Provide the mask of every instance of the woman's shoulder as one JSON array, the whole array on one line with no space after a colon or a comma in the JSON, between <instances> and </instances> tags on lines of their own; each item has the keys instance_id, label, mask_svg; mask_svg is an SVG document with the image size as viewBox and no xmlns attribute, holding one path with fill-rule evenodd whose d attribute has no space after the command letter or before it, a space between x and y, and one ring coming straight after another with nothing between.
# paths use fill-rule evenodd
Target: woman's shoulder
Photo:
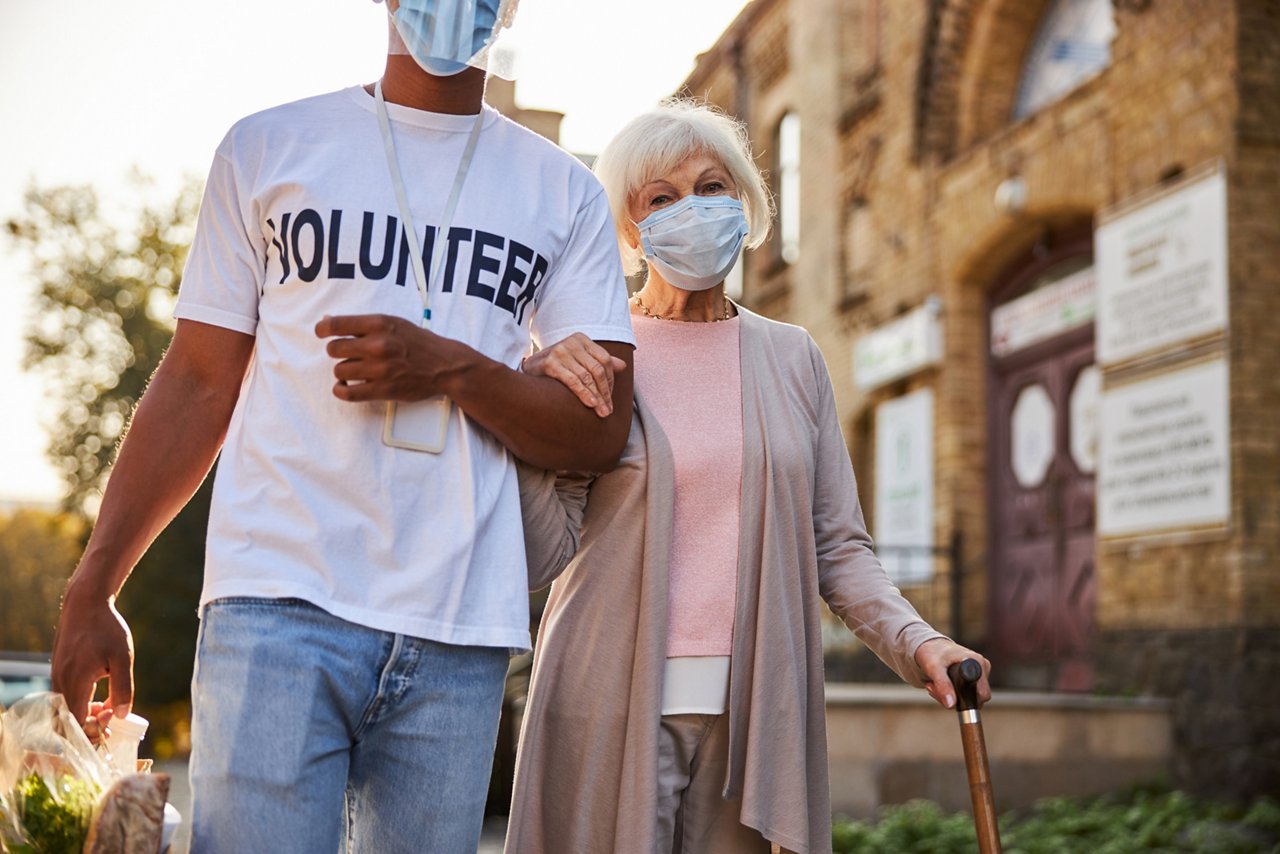
<instances>
[{"instance_id":1,"label":"woman's shoulder","mask_svg":"<svg viewBox=\"0 0 1280 854\"><path fill-rule=\"evenodd\" d=\"M763 345L785 360L807 365L824 364L820 349L808 330L801 326L769 318L738 306L739 314L742 320L744 344L754 347Z\"/></svg>"}]
</instances>

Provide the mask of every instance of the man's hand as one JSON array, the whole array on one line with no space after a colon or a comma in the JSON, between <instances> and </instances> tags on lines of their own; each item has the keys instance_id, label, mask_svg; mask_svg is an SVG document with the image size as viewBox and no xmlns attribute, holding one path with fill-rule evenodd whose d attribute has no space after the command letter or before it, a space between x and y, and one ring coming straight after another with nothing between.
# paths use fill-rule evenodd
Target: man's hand
<instances>
[{"instance_id":1,"label":"man's hand","mask_svg":"<svg viewBox=\"0 0 1280 854\"><path fill-rule=\"evenodd\" d=\"M612 401L615 373L626 369L626 362L614 356L583 333L575 333L563 340L526 358L522 363L521 370L527 374L545 376L559 381L577 396L583 405L593 409L600 418L608 417L613 410Z\"/></svg>"},{"instance_id":2,"label":"man's hand","mask_svg":"<svg viewBox=\"0 0 1280 854\"><path fill-rule=\"evenodd\" d=\"M342 401L416 401L446 394L467 416L489 432L517 458L544 470L611 471L625 444L632 418L631 345L605 341L597 345L609 356L609 368L616 368L608 415L600 415L599 400L587 410L581 398L556 379L516 371L461 342L432 333L407 320L385 315L354 315L323 318L314 330L319 338L331 338L325 350L335 360L333 394ZM598 384L590 394L600 394Z\"/></svg>"},{"instance_id":3,"label":"man's hand","mask_svg":"<svg viewBox=\"0 0 1280 854\"><path fill-rule=\"evenodd\" d=\"M94 718L104 726L112 717L122 718L128 715L133 701L133 642L129 628L115 607L113 597L96 596L78 591L74 581L68 587L54 642L52 665L52 688L63 695L72 713L84 724ZM90 706L96 684L103 677L109 678L109 696L105 707L96 715Z\"/></svg>"},{"instance_id":4,"label":"man's hand","mask_svg":"<svg viewBox=\"0 0 1280 854\"><path fill-rule=\"evenodd\" d=\"M387 315L325 316L314 328L319 338L332 338L325 347L328 355L338 360L334 367L335 382L333 394L343 401L416 401L448 393L444 386L450 375L459 368L459 361L470 349L456 341L436 334L404 319Z\"/></svg>"},{"instance_id":5,"label":"man's hand","mask_svg":"<svg viewBox=\"0 0 1280 854\"><path fill-rule=\"evenodd\" d=\"M977 695L979 706L985 704L992 696L989 681L991 666L989 661L982 656L945 638L934 638L922 644L915 653L915 661L925 675L927 691L938 703L949 709L955 706L955 689L947 673L948 666L972 657L981 664L983 671L982 679L977 683Z\"/></svg>"}]
</instances>

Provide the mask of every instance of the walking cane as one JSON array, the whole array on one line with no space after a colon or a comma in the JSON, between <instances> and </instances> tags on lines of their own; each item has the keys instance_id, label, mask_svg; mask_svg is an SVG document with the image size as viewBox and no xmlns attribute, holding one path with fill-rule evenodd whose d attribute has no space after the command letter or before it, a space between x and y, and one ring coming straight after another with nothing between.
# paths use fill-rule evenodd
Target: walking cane
<instances>
[{"instance_id":1,"label":"walking cane","mask_svg":"<svg viewBox=\"0 0 1280 854\"><path fill-rule=\"evenodd\" d=\"M987 754L977 699L977 684L982 676L982 668L978 661L970 658L948 667L948 674L957 692L957 704L964 755L969 785L979 851L983 854L1000 854L1002 850L989 771Z\"/></svg>"}]
</instances>

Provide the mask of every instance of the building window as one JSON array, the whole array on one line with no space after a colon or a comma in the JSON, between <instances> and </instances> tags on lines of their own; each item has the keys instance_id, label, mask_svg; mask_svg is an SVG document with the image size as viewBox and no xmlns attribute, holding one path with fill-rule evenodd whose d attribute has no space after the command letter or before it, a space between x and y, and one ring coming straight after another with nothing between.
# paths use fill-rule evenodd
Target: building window
<instances>
[{"instance_id":1,"label":"building window","mask_svg":"<svg viewBox=\"0 0 1280 854\"><path fill-rule=\"evenodd\" d=\"M865 199L858 198L851 203L846 214L844 250L844 271L843 298L847 301L866 293L869 287L869 280L874 263L875 234L871 210Z\"/></svg>"},{"instance_id":2,"label":"building window","mask_svg":"<svg viewBox=\"0 0 1280 854\"><path fill-rule=\"evenodd\" d=\"M737 261L727 274L724 282L726 295L737 302L742 300L744 289L744 267L746 263L746 250L744 249Z\"/></svg>"},{"instance_id":3,"label":"building window","mask_svg":"<svg viewBox=\"0 0 1280 854\"><path fill-rule=\"evenodd\" d=\"M1116 33L1112 0L1053 0L1041 21L1024 67L1014 108L1014 120L1023 118L1064 96L1107 66L1110 61L1110 45Z\"/></svg>"},{"instance_id":4,"label":"building window","mask_svg":"<svg viewBox=\"0 0 1280 854\"><path fill-rule=\"evenodd\" d=\"M793 113L787 113L778 124L776 143L777 161L777 204L779 224L779 256L784 263L793 264L798 259L800 246L800 119Z\"/></svg>"},{"instance_id":5,"label":"building window","mask_svg":"<svg viewBox=\"0 0 1280 854\"><path fill-rule=\"evenodd\" d=\"M851 82L878 68L881 60L880 51L880 0L860 0L856 5L842 12L839 17L841 33L842 71L848 75Z\"/></svg>"}]
</instances>

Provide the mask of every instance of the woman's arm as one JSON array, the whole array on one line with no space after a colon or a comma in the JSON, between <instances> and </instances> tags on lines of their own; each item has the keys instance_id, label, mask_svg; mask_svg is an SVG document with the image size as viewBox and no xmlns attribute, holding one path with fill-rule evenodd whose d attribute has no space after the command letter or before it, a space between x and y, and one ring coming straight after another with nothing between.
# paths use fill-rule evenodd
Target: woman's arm
<instances>
[{"instance_id":1,"label":"woman's arm","mask_svg":"<svg viewBox=\"0 0 1280 854\"><path fill-rule=\"evenodd\" d=\"M820 594L832 610L868 647L910 685L929 688L932 695L945 705L948 694L945 676L939 686L933 653L945 649L962 649L927 624L888 577L874 551L860 505L854 473L840 427L829 375L816 344L809 344L817 383L819 432L815 456L813 518L818 564ZM924 662L917 654L930 641L924 653Z\"/></svg>"},{"instance_id":2,"label":"woman's arm","mask_svg":"<svg viewBox=\"0 0 1280 854\"><path fill-rule=\"evenodd\" d=\"M518 470L530 591L539 590L551 584L566 567L578 549L582 523L593 475L557 475L553 472L518 462Z\"/></svg>"},{"instance_id":3,"label":"woman's arm","mask_svg":"<svg viewBox=\"0 0 1280 854\"><path fill-rule=\"evenodd\" d=\"M593 475L557 474L520 462L518 469L530 590L535 591L550 585L566 567L578 549L582 522ZM615 374L627 367L625 363L579 332L551 346L537 352L523 360L521 371L527 374L555 379L575 394L584 406L595 410L597 417L607 417L611 411L608 402L612 396Z\"/></svg>"}]
</instances>

